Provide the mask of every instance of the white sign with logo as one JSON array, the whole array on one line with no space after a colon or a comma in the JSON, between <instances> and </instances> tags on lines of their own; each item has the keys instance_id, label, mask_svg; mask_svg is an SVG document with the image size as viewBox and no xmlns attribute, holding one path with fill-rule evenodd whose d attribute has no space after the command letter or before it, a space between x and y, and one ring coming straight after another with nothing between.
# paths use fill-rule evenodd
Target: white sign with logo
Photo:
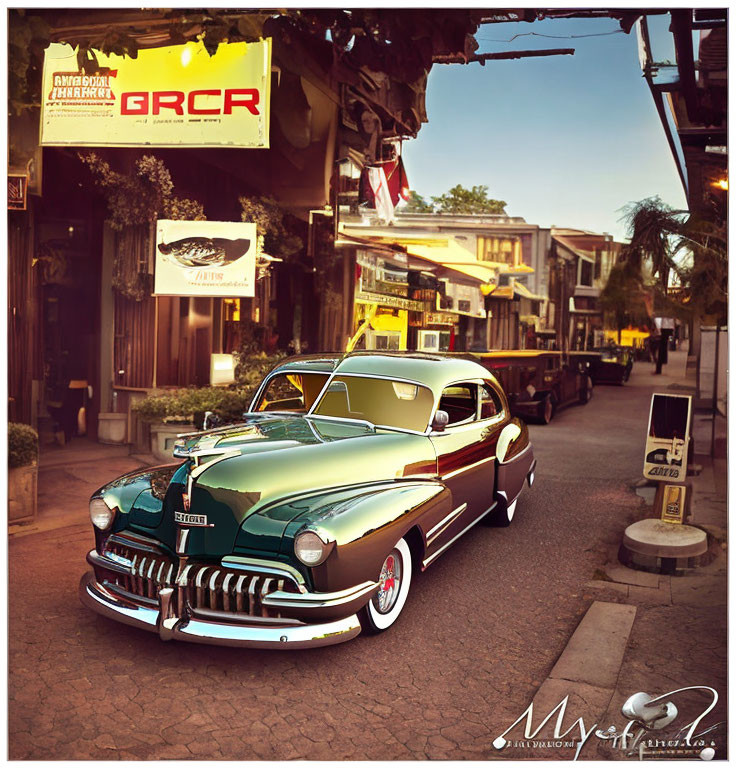
<instances>
[{"instance_id":1,"label":"white sign with logo","mask_svg":"<svg viewBox=\"0 0 736 768\"><path fill-rule=\"evenodd\" d=\"M691 397L683 395L654 394L652 398L645 454L645 460L643 473L645 478L663 481L684 481L687 474L687 462L691 415Z\"/></svg>"},{"instance_id":2,"label":"white sign with logo","mask_svg":"<svg viewBox=\"0 0 736 768\"><path fill-rule=\"evenodd\" d=\"M255 223L209 221L158 220L156 233L155 276L154 294L162 296L253 297L255 293L255 277L257 233Z\"/></svg>"}]
</instances>

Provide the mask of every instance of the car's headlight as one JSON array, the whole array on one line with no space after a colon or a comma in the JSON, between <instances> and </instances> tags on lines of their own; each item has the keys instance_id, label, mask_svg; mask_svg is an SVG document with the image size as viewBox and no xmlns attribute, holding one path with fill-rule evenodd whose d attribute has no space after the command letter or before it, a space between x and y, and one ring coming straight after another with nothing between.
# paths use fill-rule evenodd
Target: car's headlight
<instances>
[{"instance_id":1,"label":"car's headlight","mask_svg":"<svg viewBox=\"0 0 736 768\"><path fill-rule=\"evenodd\" d=\"M111 509L103 499L98 497L91 500L89 506L90 518L94 526L101 530L107 530L111 525L115 516L115 510Z\"/></svg>"},{"instance_id":2,"label":"car's headlight","mask_svg":"<svg viewBox=\"0 0 736 768\"><path fill-rule=\"evenodd\" d=\"M308 566L315 566L324 561L331 550L334 542L326 543L321 539L319 535L312 531L304 531L296 536L294 546L295 553L298 559L304 564Z\"/></svg>"}]
</instances>

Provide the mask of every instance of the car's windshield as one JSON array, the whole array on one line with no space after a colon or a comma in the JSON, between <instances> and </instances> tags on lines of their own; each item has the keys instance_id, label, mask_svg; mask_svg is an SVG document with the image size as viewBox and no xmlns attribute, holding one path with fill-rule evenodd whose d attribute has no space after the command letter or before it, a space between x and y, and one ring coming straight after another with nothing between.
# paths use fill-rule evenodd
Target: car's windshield
<instances>
[{"instance_id":1,"label":"car's windshield","mask_svg":"<svg viewBox=\"0 0 736 768\"><path fill-rule=\"evenodd\" d=\"M336 377L332 380L313 411L315 415L364 420L376 425L391 427L419 432L424 432L428 426L434 399L430 388L407 382L365 377L357 377L345 375Z\"/></svg>"}]
</instances>

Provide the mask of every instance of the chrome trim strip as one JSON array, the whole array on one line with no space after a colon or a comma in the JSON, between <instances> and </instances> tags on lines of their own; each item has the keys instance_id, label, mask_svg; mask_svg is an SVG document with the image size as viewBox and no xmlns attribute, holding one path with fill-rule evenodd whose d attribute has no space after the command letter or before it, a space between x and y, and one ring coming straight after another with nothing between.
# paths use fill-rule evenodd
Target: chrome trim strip
<instances>
[{"instance_id":1,"label":"chrome trim strip","mask_svg":"<svg viewBox=\"0 0 736 768\"><path fill-rule=\"evenodd\" d=\"M248 577L244 574L239 577L235 587L236 597L236 611L240 612L244 612L244 601L242 589L244 580Z\"/></svg>"},{"instance_id":2,"label":"chrome trim strip","mask_svg":"<svg viewBox=\"0 0 736 768\"><path fill-rule=\"evenodd\" d=\"M353 423L366 425L372 429L376 429L376 425L364 419L356 419L348 417L338 417L320 414L311 414L311 413L304 416L305 419L320 419L332 421Z\"/></svg>"},{"instance_id":3,"label":"chrome trim strip","mask_svg":"<svg viewBox=\"0 0 736 768\"><path fill-rule=\"evenodd\" d=\"M233 555L222 558L221 563L222 567L231 567L237 569L247 570L253 573L264 573L279 576L287 576L290 580L295 581L301 592L306 592L305 581L304 576L294 567L285 563L281 563L242 556L236 556Z\"/></svg>"},{"instance_id":4,"label":"chrome trim strip","mask_svg":"<svg viewBox=\"0 0 736 768\"><path fill-rule=\"evenodd\" d=\"M228 572L225 576L222 583L221 588L223 596L223 607L225 611L230 611L231 601L230 599L229 586L230 581L234 578L235 574Z\"/></svg>"},{"instance_id":5,"label":"chrome trim strip","mask_svg":"<svg viewBox=\"0 0 736 768\"><path fill-rule=\"evenodd\" d=\"M276 580L272 577L264 578L263 584L260 589L261 603L264 597L268 594L268 590L272 582Z\"/></svg>"},{"instance_id":6,"label":"chrome trim strip","mask_svg":"<svg viewBox=\"0 0 736 768\"><path fill-rule=\"evenodd\" d=\"M177 554L184 554L186 550L186 546L189 534L191 529L187 528L180 528L177 533L176 550Z\"/></svg>"},{"instance_id":7,"label":"chrome trim strip","mask_svg":"<svg viewBox=\"0 0 736 768\"><path fill-rule=\"evenodd\" d=\"M192 569L193 565L188 563L184 568L179 576L176 581L176 585L179 587L186 587L188 583L188 572Z\"/></svg>"},{"instance_id":8,"label":"chrome trim strip","mask_svg":"<svg viewBox=\"0 0 736 768\"><path fill-rule=\"evenodd\" d=\"M219 577L220 572L219 570L215 570L211 578L210 577L209 588L210 592L215 591L216 587L216 582L218 575Z\"/></svg>"},{"instance_id":9,"label":"chrome trim strip","mask_svg":"<svg viewBox=\"0 0 736 768\"><path fill-rule=\"evenodd\" d=\"M277 590L264 596L262 600L263 605L277 608L286 607L309 608L320 608L338 606L348 603L370 594L379 586L379 582L369 581L340 591L328 593L308 593L300 595Z\"/></svg>"},{"instance_id":10,"label":"chrome trim strip","mask_svg":"<svg viewBox=\"0 0 736 768\"><path fill-rule=\"evenodd\" d=\"M487 457L472 464L453 471L447 474L440 477L441 480L447 480L458 475L476 468L481 465L490 461L494 461L496 458L495 453L494 455Z\"/></svg>"},{"instance_id":11,"label":"chrome trim strip","mask_svg":"<svg viewBox=\"0 0 736 768\"><path fill-rule=\"evenodd\" d=\"M79 587L79 596L84 605L102 615L133 626L153 632L158 632L163 639L176 639L191 642L242 647L282 649L318 647L347 641L360 633L361 627L356 615L323 624L280 626L278 620L269 626L265 622L257 625L233 624L195 619L189 620L169 615L162 619L164 606L170 615L173 605L165 599L171 595L162 594L157 608L137 606L107 591L105 587L96 582L92 573L88 572L82 576Z\"/></svg>"},{"instance_id":12,"label":"chrome trim strip","mask_svg":"<svg viewBox=\"0 0 736 768\"><path fill-rule=\"evenodd\" d=\"M125 565L105 556L103 552L101 556L94 548L88 552L86 558L87 562L94 567L98 566L113 572L128 576L131 574L131 567Z\"/></svg>"},{"instance_id":13,"label":"chrome trim strip","mask_svg":"<svg viewBox=\"0 0 736 768\"><path fill-rule=\"evenodd\" d=\"M248 598L249 604L248 609L248 613L254 614L255 605L256 599L256 592L259 579L255 576L251 578L250 583L248 589Z\"/></svg>"},{"instance_id":14,"label":"chrome trim strip","mask_svg":"<svg viewBox=\"0 0 736 768\"><path fill-rule=\"evenodd\" d=\"M427 532L426 536L427 544L431 543L443 532L447 525L463 512L467 507L467 503L464 503L453 510L444 518L431 529Z\"/></svg>"},{"instance_id":15,"label":"chrome trim strip","mask_svg":"<svg viewBox=\"0 0 736 768\"><path fill-rule=\"evenodd\" d=\"M147 551L153 554L159 553L164 555L165 551L162 547L160 542L152 538L139 534L128 531L121 532L110 535L108 543L116 543L129 548L143 551Z\"/></svg>"},{"instance_id":16,"label":"chrome trim strip","mask_svg":"<svg viewBox=\"0 0 736 768\"><path fill-rule=\"evenodd\" d=\"M475 525L496 507L495 501L489 508L473 521L470 524L434 553L423 561L423 567L425 568L437 557L441 554L458 539Z\"/></svg>"}]
</instances>

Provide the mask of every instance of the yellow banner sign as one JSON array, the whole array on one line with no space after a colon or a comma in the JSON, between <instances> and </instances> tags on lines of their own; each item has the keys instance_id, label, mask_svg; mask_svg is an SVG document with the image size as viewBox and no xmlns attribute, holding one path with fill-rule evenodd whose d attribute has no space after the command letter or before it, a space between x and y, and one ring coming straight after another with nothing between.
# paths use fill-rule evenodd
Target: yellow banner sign
<instances>
[{"instance_id":1,"label":"yellow banner sign","mask_svg":"<svg viewBox=\"0 0 736 768\"><path fill-rule=\"evenodd\" d=\"M269 148L271 39L259 42L220 44L216 53L210 57L201 43L140 50L136 59L96 52L98 66L95 72L80 72L74 50L67 44L52 44L45 52L40 144L47 146L91 146L222 147Z\"/></svg>"}]
</instances>

